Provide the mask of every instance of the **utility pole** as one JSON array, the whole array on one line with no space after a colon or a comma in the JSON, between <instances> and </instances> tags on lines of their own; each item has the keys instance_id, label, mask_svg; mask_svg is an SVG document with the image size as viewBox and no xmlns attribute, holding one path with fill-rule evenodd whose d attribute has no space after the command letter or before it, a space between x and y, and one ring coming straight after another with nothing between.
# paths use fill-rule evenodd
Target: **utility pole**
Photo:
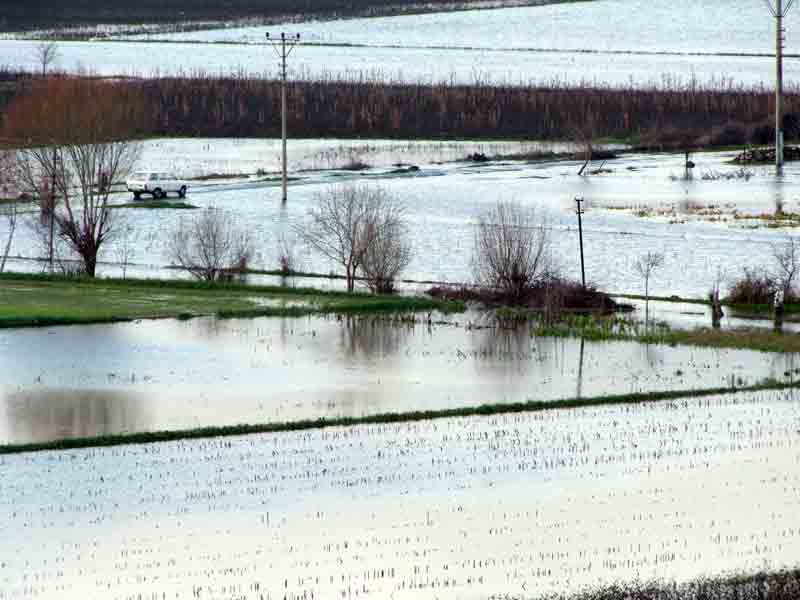
<instances>
[{"instance_id":1,"label":"utility pole","mask_svg":"<svg viewBox=\"0 0 800 600\"><path fill-rule=\"evenodd\" d=\"M580 254L581 264L582 284L584 291L586 288L586 284L584 260L583 240L582 233L582 218L583 210L581 204L585 200L581 197L576 197L575 199L577 206L577 211L579 230Z\"/></svg>"},{"instance_id":2,"label":"utility pole","mask_svg":"<svg viewBox=\"0 0 800 600\"><path fill-rule=\"evenodd\" d=\"M280 38L271 38L268 31L266 37L272 45L281 63L281 117L282 139L282 202L287 203L287 188L288 184L287 167L287 59L300 40L300 35L299 33L294 36L289 36L284 32L281 33Z\"/></svg>"},{"instance_id":3,"label":"utility pole","mask_svg":"<svg viewBox=\"0 0 800 600\"><path fill-rule=\"evenodd\" d=\"M784 140L782 119L783 115L783 49L785 38L785 32L783 21L796 0L763 0L776 21L776 91L775 110L776 124L775 128L776 138L775 144L776 164L776 171L779 175L782 171L784 160L784 151L783 146Z\"/></svg>"}]
</instances>

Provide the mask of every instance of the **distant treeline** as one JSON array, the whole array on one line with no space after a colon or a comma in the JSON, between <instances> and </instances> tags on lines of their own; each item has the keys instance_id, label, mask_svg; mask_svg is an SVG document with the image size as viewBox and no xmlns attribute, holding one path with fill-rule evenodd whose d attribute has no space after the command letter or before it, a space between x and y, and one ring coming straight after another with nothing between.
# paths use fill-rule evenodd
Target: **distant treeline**
<instances>
[{"instance_id":1,"label":"distant treeline","mask_svg":"<svg viewBox=\"0 0 800 600\"><path fill-rule=\"evenodd\" d=\"M0 30L15 31L33 28L51 28L103 24L170 23L210 20L226 20L246 18L285 19L381 15L434 10L438 8L455 8L468 6L481 0L25 0L0 0ZM508 0L509 4L546 4L559 0Z\"/></svg>"},{"instance_id":2,"label":"distant treeline","mask_svg":"<svg viewBox=\"0 0 800 600\"><path fill-rule=\"evenodd\" d=\"M338 81L292 82L288 96L288 126L292 137L348 137L416 139L521 139L585 141L602 138L629 139L651 148L679 148L689 146L759 144L771 143L774 133L772 122L774 95L768 89L707 89L699 86L641 89L553 86L501 86L385 83L362 80ZM145 136L280 137L280 83L246 76L136 79L120 81L114 85L126 87L128 101L136 105L130 111L137 116L136 131ZM790 93L786 100L788 138L797 137L796 112L800 113L800 94ZM37 82L33 78L15 98L24 103L26 94L36 94Z\"/></svg>"},{"instance_id":3,"label":"distant treeline","mask_svg":"<svg viewBox=\"0 0 800 600\"><path fill-rule=\"evenodd\" d=\"M767 90L710 90L697 87L686 89L624 89L562 86L540 87L387 84L355 80L294 83L289 90L288 127L294 137L442 138L569 139L580 141L599 138L638 139L643 145L670 147L686 145L769 143L774 133L770 119L774 109L774 94ZM146 116L147 134L237 137L280 137L280 83L245 77L230 78L168 78L131 82L139 89ZM800 95L787 96L786 113L800 112Z\"/></svg>"}]
</instances>

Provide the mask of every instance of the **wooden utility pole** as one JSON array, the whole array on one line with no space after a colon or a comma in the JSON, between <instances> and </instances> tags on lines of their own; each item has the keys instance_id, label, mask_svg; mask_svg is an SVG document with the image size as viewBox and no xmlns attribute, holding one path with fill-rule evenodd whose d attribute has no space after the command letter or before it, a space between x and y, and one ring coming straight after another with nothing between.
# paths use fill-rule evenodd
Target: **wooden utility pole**
<instances>
[{"instance_id":1,"label":"wooden utility pole","mask_svg":"<svg viewBox=\"0 0 800 600\"><path fill-rule=\"evenodd\" d=\"M582 285L585 291L586 287L586 283L584 260L584 256L582 232L582 216L583 212L581 204L585 200L581 197L576 197L575 199L577 206L577 211L579 230L580 257L581 263Z\"/></svg>"},{"instance_id":2,"label":"wooden utility pole","mask_svg":"<svg viewBox=\"0 0 800 600\"><path fill-rule=\"evenodd\" d=\"M266 37L271 43L279 58L281 63L281 118L282 140L282 202L286 204L288 195L287 191L288 185L287 164L287 59L296 45L300 42L300 34L291 37L282 32L279 39L274 39L270 37L270 33L266 32Z\"/></svg>"}]
</instances>

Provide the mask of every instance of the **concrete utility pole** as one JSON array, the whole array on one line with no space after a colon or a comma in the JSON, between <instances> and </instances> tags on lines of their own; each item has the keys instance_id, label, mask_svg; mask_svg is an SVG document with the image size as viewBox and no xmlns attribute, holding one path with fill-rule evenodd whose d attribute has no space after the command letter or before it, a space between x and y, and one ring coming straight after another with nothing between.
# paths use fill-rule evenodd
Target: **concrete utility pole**
<instances>
[{"instance_id":1,"label":"concrete utility pole","mask_svg":"<svg viewBox=\"0 0 800 600\"><path fill-rule=\"evenodd\" d=\"M783 116L783 49L785 38L785 32L783 21L796 0L763 0L776 21L776 101L775 106L776 128L776 141L775 145L776 161L776 171L780 174L782 170L784 161L783 145L784 141L782 120Z\"/></svg>"},{"instance_id":2,"label":"concrete utility pole","mask_svg":"<svg viewBox=\"0 0 800 600\"><path fill-rule=\"evenodd\" d=\"M581 205L584 201L584 198L580 197L576 197L575 199L577 206L577 211L579 230L580 254L581 264L582 286L585 291L586 285L584 259L583 239L582 230L582 216L584 212Z\"/></svg>"},{"instance_id":3,"label":"concrete utility pole","mask_svg":"<svg viewBox=\"0 0 800 600\"><path fill-rule=\"evenodd\" d=\"M299 33L294 36L289 36L285 33L281 33L280 38L271 38L268 31L265 36L271 43L281 62L281 110L282 132L282 202L287 203L287 187L288 183L287 170L287 92L286 88L287 84L287 59L301 38Z\"/></svg>"}]
</instances>

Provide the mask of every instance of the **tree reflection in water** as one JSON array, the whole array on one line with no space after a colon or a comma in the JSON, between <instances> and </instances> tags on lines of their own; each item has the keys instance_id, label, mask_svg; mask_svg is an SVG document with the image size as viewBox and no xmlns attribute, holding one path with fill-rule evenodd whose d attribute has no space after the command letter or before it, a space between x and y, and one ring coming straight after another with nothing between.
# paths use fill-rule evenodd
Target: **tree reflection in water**
<instances>
[{"instance_id":1,"label":"tree reflection in water","mask_svg":"<svg viewBox=\"0 0 800 600\"><path fill-rule=\"evenodd\" d=\"M4 442L35 442L59 439L101 436L129 431L141 431L151 429L153 420L142 397L136 393L117 391L35 389L22 391L15 391L5 394L0 391L0 428Z\"/></svg>"}]
</instances>

